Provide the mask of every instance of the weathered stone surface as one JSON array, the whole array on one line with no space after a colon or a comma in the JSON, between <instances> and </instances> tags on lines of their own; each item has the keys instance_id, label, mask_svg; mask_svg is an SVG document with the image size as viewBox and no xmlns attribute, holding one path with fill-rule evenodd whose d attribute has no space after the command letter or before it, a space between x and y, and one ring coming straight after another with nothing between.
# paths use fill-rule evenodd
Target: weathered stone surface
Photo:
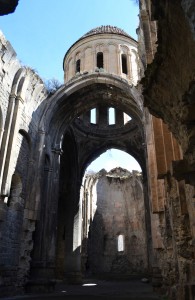
<instances>
[{"instance_id":1,"label":"weathered stone surface","mask_svg":"<svg viewBox=\"0 0 195 300\"><path fill-rule=\"evenodd\" d=\"M91 207L92 214L87 210L83 211L84 217L88 219L88 224L83 234L88 237L88 251L86 252L87 260L85 262L87 270L85 271L95 274L100 274L106 276L122 276L143 274L148 271L147 252L147 243L145 225L145 213L142 181L142 177L140 173L135 171L131 173L126 170L120 168L116 168L107 173L105 169L94 175L86 175L83 201L84 201L83 207ZM121 241L118 240L121 235Z\"/></svg>"},{"instance_id":2,"label":"weathered stone surface","mask_svg":"<svg viewBox=\"0 0 195 300\"><path fill-rule=\"evenodd\" d=\"M33 156L31 151L35 145L37 129L36 117L32 121L32 114L37 115L34 111L37 106L47 94L40 78L29 68L21 68L14 51L10 44L5 38L1 32L0 35L1 62L0 75L0 93L1 97L0 106L0 140L1 144L0 159L1 163L0 180L1 187L0 224L0 229L1 233L0 238L0 271L3 277L0 286L0 290L4 293L6 289L14 293L20 286L24 286L29 271L31 258L30 253L33 247L32 234L36 227L27 228L23 228L26 219L24 217L24 208L28 206L29 196L26 195L29 191L30 183L28 182L29 170L31 166L30 161ZM27 230L31 233L27 237ZM16 289L10 289L15 285ZM31 222L29 217L28 222Z\"/></svg>"},{"instance_id":3,"label":"weathered stone surface","mask_svg":"<svg viewBox=\"0 0 195 300\"><path fill-rule=\"evenodd\" d=\"M144 98L144 103L152 114L160 119L148 117L148 125L146 129L150 178L152 202L156 216L152 218L152 227L153 243L155 250L153 263L158 269L160 281L159 288L168 290L170 299L193 299L194 295L191 287L194 285L194 277L191 270L194 264L194 225L192 219L194 212L194 126L194 78L195 70L194 59L195 55L194 28L194 1L152 1L143 0L140 7L143 11L141 15L140 38L145 46L140 48L140 54L144 57L147 64L145 75L142 81ZM168 136L163 134L162 127L162 120L166 123L177 140L177 143L168 141ZM166 155L169 159L172 150L172 156L169 166L165 172L167 162ZM153 36L154 32L155 28L157 50L155 49ZM163 190L158 188L159 180L163 180ZM161 210L160 212L158 199L161 192ZM151 125L154 129L154 136L150 136ZM162 143L167 143L169 147L164 147ZM179 142L181 148L175 145ZM177 158L173 156L177 152ZM156 21L156 27L153 26Z\"/></svg>"},{"instance_id":4,"label":"weathered stone surface","mask_svg":"<svg viewBox=\"0 0 195 300\"><path fill-rule=\"evenodd\" d=\"M194 5L193 0L156 1L140 0L140 20L138 44L121 31L109 26L94 31L74 44L65 57L65 71L68 75L68 81L53 94L48 94L41 79L29 68L22 68L10 43L0 34L0 214L0 293L15 292L22 289L29 278L29 290L33 287L44 288L55 278L78 282L82 276L81 272L87 268L93 272L119 274L137 274L146 270L153 274L153 287L168 294L170 299L190 300L194 298L195 275L194 270L195 227L194 223L195 209L194 185L195 181L195 152L194 107L195 88L194 79L195 72ZM93 187L89 192L81 183L86 167L97 157L106 150L113 147L123 150L135 157L142 168L143 182L136 173L130 174L125 171L107 173L103 171L97 176L89 176L87 185ZM101 67L97 69L96 60L98 51L104 54L105 69ZM119 53L109 42L102 46L102 36L107 38L112 36L119 48ZM128 55L128 74L122 74L121 67L126 72L122 62L122 54ZM84 40L88 42L93 41L92 52L86 53L82 44ZM109 108L115 108L115 124L109 124ZM90 115L92 108L96 108L96 123L92 122ZM125 249L117 252L117 239L122 250L123 233L125 237ZM133 86L145 72L145 77L142 81L142 85ZM129 46L120 45L122 36ZM77 66L82 72L75 70L77 58L81 60ZM132 119L125 123L127 113ZM88 62L84 55L90 53ZM147 108L143 105L142 88L144 96L144 103ZM76 53L77 45L81 51ZM37 282L42 284L38 287Z\"/></svg>"}]
</instances>

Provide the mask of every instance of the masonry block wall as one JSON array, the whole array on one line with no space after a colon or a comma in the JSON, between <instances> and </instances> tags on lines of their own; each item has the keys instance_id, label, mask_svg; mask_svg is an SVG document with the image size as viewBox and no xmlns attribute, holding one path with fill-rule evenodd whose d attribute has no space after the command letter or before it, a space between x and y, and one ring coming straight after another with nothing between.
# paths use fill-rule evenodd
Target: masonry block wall
<instances>
[{"instance_id":1,"label":"masonry block wall","mask_svg":"<svg viewBox=\"0 0 195 300\"><path fill-rule=\"evenodd\" d=\"M139 51L147 66L143 81L143 87L144 103L153 117L145 109L146 121L146 131L148 155L148 168L149 188L151 203L151 218L154 254L153 259L153 285L161 291L166 290L170 299L194 299L195 294L194 287L195 280L194 271L194 159L194 62L195 53L194 32L194 17L195 7L193 1L160 1L140 0L140 38L142 42Z\"/></svg>"},{"instance_id":2,"label":"masonry block wall","mask_svg":"<svg viewBox=\"0 0 195 300\"><path fill-rule=\"evenodd\" d=\"M30 253L33 247L32 234L35 228L36 213L28 208L35 206L30 196L32 174L34 158L33 151L35 147L36 137L38 130L38 126L37 121L39 117L35 111L37 107L45 98L47 94L42 81L37 74L30 69L21 66L11 45L0 31L0 162L1 166L0 177L0 188L1 192L0 203L0 293L3 294L5 290L13 291L23 285L29 272L30 264ZM34 112L34 119L31 118Z\"/></svg>"},{"instance_id":3,"label":"masonry block wall","mask_svg":"<svg viewBox=\"0 0 195 300\"><path fill-rule=\"evenodd\" d=\"M96 44L93 34L85 37L91 46L84 50L81 39L70 48L64 61L64 68L67 73L66 83L56 93L49 97L39 76L29 68L19 65L14 49L0 32L0 293L23 287L29 277L29 272L34 268L36 278L53 279L56 261L59 275L64 277L64 268L60 268L66 260L72 278L80 273L80 240L82 227L83 270L96 273L129 274L144 273L148 266L147 256L153 268L153 286L164 292L168 291L170 299L193 300L195 295L195 251L194 198L195 174L195 137L194 122L195 76L194 5L192 0L156 1L140 0L140 22L138 47L140 60L134 51L137 44L134 40L128 45L129 37L122 38L123 32L111 26L98 28L102 32L99 38L100 44ZM123 171L119 174L103 172L86 178L84 200L81 207L79 192L83 172L91 160L110 147L120 148L132 155L140 162L144 176L144 201L140 175ZM103 108L116 107L119 111L129 113L133 120L124 129L107 127L94 130L92 125L88 131L82 124L73 121L95 107L99 108L103 104ZM138 88L132 85L145 70L145 76ZM100 52L100 66L103 52L105 68L95 68ZM106 39L114 40L119 35L117 44L113 47ZM71 195L66 195L65 184L71 186ZM68 253L64 248L66 241L64 233L68 234ZM122 65L124 54L128 60ZM148 224L151 219L151 237ZM145 218L147 212L147 231ZM114 60L118 66L112 66ZM67 218L63 218L66 210ZM70 226L70 232L66 225Z\"/></svg>"},{"instance_id":4,"label":"masonry block wall","mask_svg":"<svg viewBox=\"0 0 195 300\"><path fill-rule=\"evenodd\" d=\"M83 230L89 230L86 233L88 240L87 242L88 246L86 265L86 271L96 274L102 274L110 276L121 276L129 274L144 274L148 268L147 259L146 228L145 227L145 212L142 181L142 175L136 171L132 173L120 168L116 168L107 173L104 169L97 174L90 177L94 178L89 182L91 183L85 191L85 196L88 192L88 196L84 198L85 204L85 208L83 214L87 214L88 222L91 225ZM88 182L90 175L87 175Z\"/></svg>"}]
</instances>

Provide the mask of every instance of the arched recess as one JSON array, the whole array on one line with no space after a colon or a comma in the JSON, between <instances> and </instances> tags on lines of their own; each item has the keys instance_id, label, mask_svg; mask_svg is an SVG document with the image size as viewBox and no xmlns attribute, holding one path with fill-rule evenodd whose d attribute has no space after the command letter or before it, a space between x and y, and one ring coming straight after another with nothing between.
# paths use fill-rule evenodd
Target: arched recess
<instances>
[{"instance_id":1,"label":"arched recess","mask_svg":"<svg viewBox=\"0 0 195 300\"><path fill-rule=\"evenodd\" d=\"M2 195L6 195L10 193L9 192L11 181L11 175L13 172L12 166L16 163L15 159L16 155L14 152L14 148L13 146L17 141L18 136L18 132L20 128L22 107L23 107L26 96L26 92L29 84L29 77L28 70L24 68L20 68L17 72L14 78L10 95L9 102L5 123L5 128L7 129L4 133L2 141L2 145L3 149L0 154L0 163L1 167L0 176L1 191Z\"/></svg>"},{"instance_id":2,"label":"arched recess","mask_svg":"<svg viewBox=\"0 0 195 300\"><path fill-rule=\"evenodd\" d=\"M132 156L136 159L140 166L142 170L142 177L141 184L139 181L136 183L138 190L142 191L143 195L143 206L144 212L143 217L145 218L146 238L146 260L147 260L146 264L150 267L151 263L149 254L151 250L151 228L150 211L150 207L148 193L148 186L146 170L146 161L144 149L143 148L142 156L139 156L138 153L134 147L134 149L129 147L127 151L127 148L121 143L120 147L117 142L113 143L115 142L110 143L108 142L106 146L97 148L98 149L93 149L92 153L88 152L88 154L85 160L83 160L83 164L81 168L81 179L82 181L82 177L87 178L83 175L86 169L90 164L93 161L97 158L107 150L113 148L120 150L121 150ZM82 240L82 245L86 243L85 238L83 242ZM131 222L130 218L127 222ZM85 254L81 256L85 256ZM82 248L83 250L83 245Z\"/></svg>"},{"instance_id":3,"label":"arched recess","mask_svg":"<svg viewBox=\"0 0 195 300\"><path fill-rule=\"evenodd\" d=\"M25 73L24 69L20 68L16 73L13 80L11 91L9 99L9 103L6 116L5 121L4 127L6 128L6 132L5 130L2 137L2 143L0 155L0 163L1 167L0 174L0 183L1 195L7 195L10 187L12 174L10 174L10 178L7 191L6 189L5 191L6 180L7 182L7 175L9 167L11 153L13 141L13 137L15 128L15 124L16 120L14 120L14 117L16 117L17 111L16 98L19 86L19 84L23 77Z\"/></svg>"},{"instance_id":4,"label":"arched recess","mask_svg":"<svg viewBox=\"0 0 195 300\"><path fill-rule=\"evenodd\" d=\"M50 157L48 153L44 153L43 161L44 161L41 190L40 217L36 224L36 230L34 236L34 247L32 255L31 272L31 277L36 278L43 275L48 278L56 277L62 279L66 275L67 277L76 276L75 274L80 271L80 248L79 238L80 238L78 225L79 221L79 192L80 184L79 179L78 158L77 147L72 130L70 128L64 132L59 145L52 149L52 156Z\"/></svg>"}]
</instances>

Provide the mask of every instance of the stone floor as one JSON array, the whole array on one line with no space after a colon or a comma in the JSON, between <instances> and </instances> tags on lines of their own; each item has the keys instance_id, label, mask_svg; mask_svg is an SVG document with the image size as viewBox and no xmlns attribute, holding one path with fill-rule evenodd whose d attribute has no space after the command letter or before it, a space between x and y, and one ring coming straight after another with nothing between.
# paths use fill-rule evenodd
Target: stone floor
<instances>
[{"instance_id":1,"label":"stone floor","mask_svg":"<svg viewBox=\"0 0 195 300\"><path fill-rule=\"evenodd\" d=\"M81 285L68 285L60 283L57 284L55 293L45 294L41 294L10 297L5 298L1 298L1 300L5 299L8 300L18 300L22 299L35 300L44 299L55 300L59 300L63 299L68 300L94 300L98 299L103 300L117 299L142 300L158 300L160 299L152 290L150 283L143 283L139 280L123 281L117 281L95 280L88 280Z\"/></svg>"}]
</instances>

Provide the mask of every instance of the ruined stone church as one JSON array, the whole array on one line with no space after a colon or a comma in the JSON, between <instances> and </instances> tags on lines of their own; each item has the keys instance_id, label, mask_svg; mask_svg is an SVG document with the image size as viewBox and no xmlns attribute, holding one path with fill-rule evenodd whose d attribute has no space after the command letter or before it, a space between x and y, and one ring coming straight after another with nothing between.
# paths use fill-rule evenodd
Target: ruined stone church
<instances>
[{"instance_id":1,"label":"ruined stone church","mask_svg":"<svg viewBox=\"0 0 195 300\"><path fill-rule=\"evenodd\" d=\"M107 25L92 29L73 44L65 54L63 63L64 75L64 84L54 92L49 92L41 79L32 69L21 66L14 50L4 35L0 33L0 291L2 295L33 288L38 284L47 289L48 285L59 279L75 283L81 281L85 275L108 277L146 276L151 279L154 288L160 292L166 292L170 299L185 300L195 300L195 114L195 6L193 0L140 0L139 25L137 30L138 42L120 28ZM96 174L88 174L84 176L87 166L102 153L111 148L117 148L133 156L141 166L142 173L117 168L108 172L103 170Z\"/></svg>"}]
</instances>

